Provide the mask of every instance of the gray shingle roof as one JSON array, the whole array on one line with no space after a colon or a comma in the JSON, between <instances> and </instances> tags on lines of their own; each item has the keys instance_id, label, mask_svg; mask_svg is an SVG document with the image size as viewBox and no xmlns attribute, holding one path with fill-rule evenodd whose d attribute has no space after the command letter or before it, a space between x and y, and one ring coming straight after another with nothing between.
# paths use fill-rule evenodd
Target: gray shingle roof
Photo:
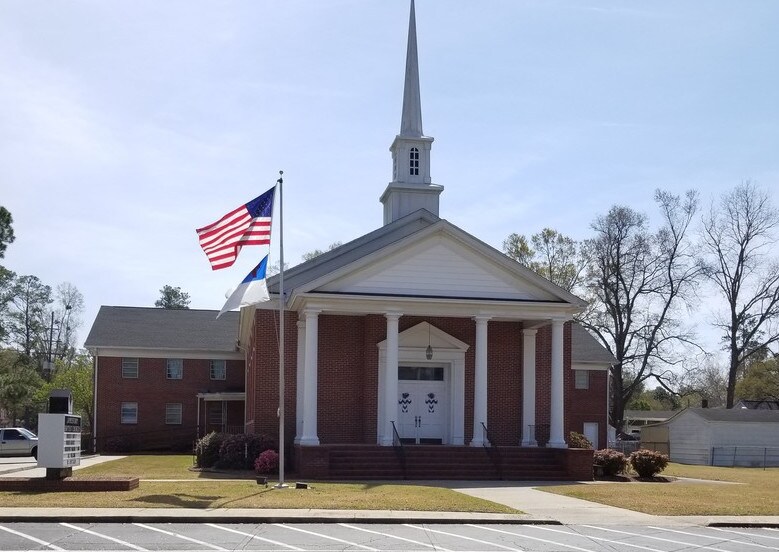
<instances>
[{"instance_id":1,"label":"gray shingle roof","mask_svg":"<svg viewBox=\"0 0 779 552\"><path fill-rule=\"evenodd\" d=\"M146 308L142 307L101 306L84 345L90 349L100 347L199 350L235 352L238 335L239 312L227 312L217 320L218 311L210 310Z\"/></svg>"},{"instance_id":2,"label":"gray shingle roof","mask_svg":"<svg viewBox=\"0 0 779 552\"><path fill-rule=\"evenodd\" d=\"M615 364L616 360L587 330L578 323L573 322L571 332L572 362L577 363L586 363Z\"/></svg>"},{"instance_id":3,"label":"gray shingle roof","mask_svg":"<svg viewBox=\"0 0 779 552\"><path fill-rule=\"evenodd\" d=\"M774 422L779 423L779 411L765 410L739 409L705 408L692 408L687 409L707 420L717 422Z\"/></svg>"}]
</instances>

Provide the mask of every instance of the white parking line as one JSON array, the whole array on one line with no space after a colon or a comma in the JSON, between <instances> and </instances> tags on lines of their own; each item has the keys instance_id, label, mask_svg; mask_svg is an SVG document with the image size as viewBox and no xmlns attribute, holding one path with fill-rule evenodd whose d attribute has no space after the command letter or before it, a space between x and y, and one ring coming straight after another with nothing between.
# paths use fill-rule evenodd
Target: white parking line
<instances>
[{"instance_id":1,"label":"white parking line","mask_svg":"<svg viewBox=\"0 0 779 552\"><path fill-rule=\"evenodd\" d=\"M355 526L345 523L339 523L341 526L356 530L387 537L399 540L413 544L427 547L444 552L453 552L452 550L438 546L421 542L391 534L371 530Z\"/></svg>"},{"instance_id":2,"label":"white parking line","mask_svg":"<svg viewBox=\"0 0 779 552\"><path fill-rule=\"evenodd\" d=\"M665 528L661 529L669 532L692 536L700 538L716 539L716 537L687 532L683 531ZM750 543L745 541L733 540L729 540L726 542L730 543L747 545L761 548L765 548L771 550L776 550L776 548L754 543ZM661 528L649 526L649 528L654 529L659 529Z\"/></svg>"},{"instance_id":3,"label":"white parking line","mask_svg":"<svg viewBox=\"0 0 779 552\"><path fill-rule=\"evenodd\" d=\"M305 550L288 544L259 536L255 534L248 533L225 527L210 523L206 523L207 526L225 531L259 540L267 543L285 547L293 550L301 552L305 552Z\"/></svg>"},{"instance_id":4,"label":"white parking line","mask_svg":"<svg viewBox=\"0 0 779 552\"><path fill-rule=\"evenodd\" d=\"M500 533L506 534L541 542L575 550L582 552L595 552L592 550L579 547L545 539L530 536L497 529L491 527L468 524L468 526Z\"/></svg>"},{"instance_id":5,"label":"white parking line","mask_svg":"<svg viewBox=\"0 0 779 552\"><path fill-rule=\"evenodd\" d=\"M0 525L0 530L2 530L20 537L27 539L36 543L47 547L53 550L64 550L57 546L32 536L17 531Z\"/></svg>"},{"instance_id":6,"label":"white parking line","mask_svg":"<svg viewBox=\"0 0 779 552\"><path fill-rule=\"evenodd\" d=\"M215 550L222 551L228 551L225 548L179 534L164 530L165 529L158 528L140 523L134 523L133 525L149 530L154 531L171 536L184 540L207 547Z\"/></svg>"},{"instance_id":7,"label":"white parking line","mask_svg":"<svg viewBox=\"0 0 779 552\"><path fill-rule=\"evenodd\" d=\"M665 542L669 542L674 544L688 546L694 546L698 549L714 550L716 552L734 552L714 547L694 544L687 542L670 539L643 534L624 531L613 529L609 529L602 527L587 525L582 525L582 527L586 527L598 530L617 533ZM659 528L663 531L667 531L667 528Z\"/></svg>"},{"instance_id":8,"label":"white parking line","mask_svg":"<svg viewBox=\"0 0 779 552\"><path fill-rule=\"evenodd\" d=\"M646 550L652 552L666 552L664 551L643 546L615 540L581 534L581 533L565 531L542 526L532 525L528 527L535 529L542 530L565 534L567 535L578 536L582 538L606 542L619 545L620 547L625 546Z\"/></svg>"},{"instance_id":9,"label":"white parking line","mask_svg":"<svg viewBox=\"0 0 779 552\"><path fill-rule=\"evenodd\" d=\"M755 533L751 533L736 531L731 529L727 529L715 527L707 527L713 530L731 533L747 536L759 538L763 538L773 540L779 540L779 537L764 535ZM770 530L770 528L764 528Z\"/></svg>"},{"instance_id":10,"label":"white parking line","mask_svg":"<svg viewBox=\"0 0 779 552\"><path fill-rule=\"evenodd\" d=\"M69 528L88 534L102 538L141 552L150 552L144 548L110 536L99 533L86 529L64 522L59 525Z\"/></svg>"},{"instance_id":11,"label":"white parking line","mask_svg":"<svg viewBox=\"0 0 779 552\"><path fill-rule=\"evenodd\" d=\"M275 526L284 528L327 539L353 546L374 552L379 552L378 549L362 545L327 535L310 531L305 530L300 528L287 525L279 523L276 523Z\"/></svg>"},{"instance_id":12,"label":"white parking line","mask_svg":"<svg viewBox=\"0 0 779 552\"><path fill-rule=\"evenodd\" d=\"M429 528L425 527L421 527L409 524L403 524L405 526L428 532L450 536L483 544L516 552L520 552L519 549L514 548L487 541L480 540L475 538L469 537L462 535Z\"/></svg>"}]
</instances>

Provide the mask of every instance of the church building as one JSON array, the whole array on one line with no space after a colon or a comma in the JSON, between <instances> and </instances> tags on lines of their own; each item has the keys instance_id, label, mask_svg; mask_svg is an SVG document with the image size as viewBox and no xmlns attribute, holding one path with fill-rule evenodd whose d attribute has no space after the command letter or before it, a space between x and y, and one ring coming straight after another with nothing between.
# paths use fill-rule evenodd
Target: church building
<instances>
[{"instance_id":1,"label":"church building","mask_svg":"<svg viewBox=\"0 0 779 552\"><path fill-rule=\"evenodd\" d=\"M432 138L423 134L414 5L412 0L400 131L391 143L392 179L381 195L384 222L378 229L284 272L284 431L291 468L304 478L427 478L586 479L592 477L592 452L568 448L569 432L584 433L599 448L606 447L608 366L615 360L582 327L572 321L586 303L442 218L438 204L444 188L431 180ZM201 436L208 425L208 409L243 406L243 431L279 437L279 276L267 280L272 301L243 309L237 318L222 324L223 341L198 356L196 338L171 337L171 346L146 347L144 355L184 356L205 366L216 357L236 363L243 358L244 384L188 388L190 410ZM102 331L129 313L143 319L150 340L158 310L103 306L87 341L102 366L114 366L96 375L98 432L119 431L121 411L101 402L101 389L121 374L122 355L137 355L122 343L122 331ZM193 315L202 326L211 323L203 317ZM174 315L186 319L187 310Z\"/></svg>"}]
</instances>

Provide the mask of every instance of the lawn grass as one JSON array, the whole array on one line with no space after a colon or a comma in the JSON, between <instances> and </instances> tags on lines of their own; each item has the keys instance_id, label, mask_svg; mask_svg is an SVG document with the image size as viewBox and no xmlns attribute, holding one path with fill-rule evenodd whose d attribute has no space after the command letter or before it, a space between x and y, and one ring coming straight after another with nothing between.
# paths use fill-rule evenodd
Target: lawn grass
<instances>
[{"instance_id":1,"label":"lawn grass","mask_svg":"<svg viewBox=\"0 0 779 552\"><path fill-rule=\"evenodd\" d=\"M252 472L241 472L230 474L213 474L187 471L192 464L191 456L165 456L137 455L95 465L74 472L74 478L117 476L136 476L142 479L138 489L122 492L84 493L0 492L0 505L7 507L174 508L227 508L397 510L477 512L498 513L521 513L512 508L466 495L447 489L418 485L383 483L370 484L358 483L326 483L310 482L310 489L275 489L271 480L268 487L257 485ZM225 480L224 477L247 478L244 480Z\"/></svg>"},{"instance_id":2,"label":"lawn grass","mask_svg":"<svg viewBox=\"0 0 779 552\"><path fill-rule=\"evenodd\" d=\"M609 505L657 515L779 515L779 468L760 469L754 468L729 468L705 466L693 466L671 463L662 475L707 480L702 482L675 481L670 483L636 482L542 487L546 491Z\"/></svg>"}]
</instances>

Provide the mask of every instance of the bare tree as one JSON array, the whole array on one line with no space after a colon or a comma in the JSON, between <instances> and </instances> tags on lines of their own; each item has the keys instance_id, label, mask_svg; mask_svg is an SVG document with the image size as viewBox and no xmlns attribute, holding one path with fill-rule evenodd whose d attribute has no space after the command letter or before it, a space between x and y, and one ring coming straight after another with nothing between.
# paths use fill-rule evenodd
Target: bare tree
<instances>
[{"instance_id":1,"label":"bare tree","mask_svg":"<svg viewBox=\"0 0 779 552\"><path fill-rule=\"evenodd\" d=\"M683 198L658 190L654 196L663 217L663 225L656 234L649 231L646 215L624 206L615 206L604 216L598 217L592 226L596 236L586 243L591 266L587 279L590 303L580 320L618 360L611 370L611 424L620 429L624 424L624 407L649 378L670 390L674 378L671 368L682 363L685 357L683 350L694 345L692 334L682 325L682 313L694 291L700 274L700 267L696 260L696 252L690 238L690 227L698 206L698 194L690 190Z\"/></svg>"},{"instance_id":2,"label":"bare tree","mask_svg":"<svg viewBox=\"0 0 779 552\"><path fill-rule=\"evenodd\" d=\"M302 255L302 261L305 262L313 259L325 253L326 251L316 249L312 251L307 252ZM332 243L328 246L327 251L330 251L339 247L343 245L341 241L337 241Z\"/></svg>"},{"instance_id":3,"label":"bare tree","mask_svg":"<svg viewBox=\"0 0 779 552\"><path fill-rule=\"evenodd\" d=\"M733 407L738 374L743 363L753 355L779 342L779 262L770 256L776 237L775 232L779 224L779 213L772 205L768 194L750 182L745 182L721 197L719 204L713 204L703 223L702 240L707 254L705 273L727 303L727 315L718 317L714 325L722 331L722 338L729 356L727 397L726 404L728 408Z\"/></svg>"},{"instance_id":4,"label":"bare tree","mask_svg":"<svg viewBox=\"0 0 779 552\"><path fill-rule=\"evenodd\" d=\"M535 251L530 246L525 236L513 233L503 241L503 250L505 254L521 264L529 267L535 255Z\"/></svg>"},{"instance_id":5,"label":"bare tree","mask_svg":"<svg viewBox=\"0 0 779 552\"><path fill-rule=\"evenodd\" d=\"M569 292L574 292L580 285L588 264L585 249L573 239L553 229L545 228L540 232L531 236L532 248L524 236L513 233L503 242L504 253Z\"/></svg>"}]
</instances>

